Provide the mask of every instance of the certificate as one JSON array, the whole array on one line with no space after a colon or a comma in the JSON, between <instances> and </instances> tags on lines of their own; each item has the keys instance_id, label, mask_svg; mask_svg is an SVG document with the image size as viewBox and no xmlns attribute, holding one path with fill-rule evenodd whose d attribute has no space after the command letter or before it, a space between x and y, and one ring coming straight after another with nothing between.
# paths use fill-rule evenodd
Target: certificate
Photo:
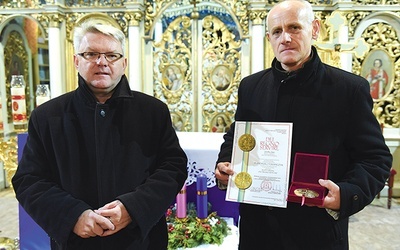
<instances>
[{"instance_id":1,"label":"certificate","mask_svg":"<svg viewBox=\"0 0 400 250\"><path fill-rule=\"evenodd\" d=\"M232 153L231 166L234 171L234 175L230 176L227 188L226 200L229 201L286 208L287 204L292 138L292 123L266 122L245 122L237 121L235 125L233 150Z\"/></svg>"}]
</instances>

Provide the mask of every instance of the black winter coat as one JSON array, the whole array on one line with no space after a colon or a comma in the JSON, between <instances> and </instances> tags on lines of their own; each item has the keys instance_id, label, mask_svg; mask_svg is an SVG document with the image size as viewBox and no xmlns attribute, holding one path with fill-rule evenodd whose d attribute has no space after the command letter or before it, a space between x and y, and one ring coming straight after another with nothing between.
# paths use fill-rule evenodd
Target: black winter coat
<instances>
[{"instance_id":1,"label":"black winter coat","mask_svg":"<svg viewBox=\"0 0 400 250\"><path fill-rule=\"evenodd\" d=\"M79 87L74 91L53 99L33 110L29 121L28 138L22 157L12 183L18 200L27 212L52 238L52 249L167 249L167 229L164 214L185 182L187 175L187 158L180 146L172 124L167 106L159 100L139 92L131 91L127 79L123 76L112 97L103 104L98 103L81 77L79 77ZM128 227L111 236L82 239L72 232L79 216L87 209L96 209L116 199L120 200L125 206L133 221Z\"/></svg>"},{"instance_id":2,"label":"black winter coat","mask_svg":"<svg viewBox=\"0 0 400 250\"><path fill-rule=\"evenodd\" d=\"M318 154L326 154L330 156L328 179L340 186L341 205L339 220L334 220L323 208L303 206L296 203L289 203L287 208L273 208L244 204L240 204L240 214L244 229L240 233L241 243L249 243L251 247L241 249L251 249L253 241L255 247L268 246L272 249L329 249L346 249L348 245L348 218L361 210L373 200L376 195L384 186L385 181L388 177L392 162L392 157L384 141L380 127L372 112L372 99L370 95L368 82L360 77L322 63L313 47L313 58L302 69L290 73L284 72L278 61L274 59L272 67L244 78L240 84L238 94L238 103L235 121L293 122L292 153L292 165L294 153L298 152ZM225 136L217 162L229 162L231 158L234 124Z\"/></svg>"}]
</instances>

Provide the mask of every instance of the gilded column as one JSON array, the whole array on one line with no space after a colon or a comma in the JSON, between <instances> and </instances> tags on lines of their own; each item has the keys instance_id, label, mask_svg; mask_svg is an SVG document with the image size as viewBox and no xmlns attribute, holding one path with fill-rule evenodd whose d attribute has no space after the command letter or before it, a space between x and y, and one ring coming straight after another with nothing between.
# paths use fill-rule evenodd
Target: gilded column
<instances>
[{"instance_id":1,"label":"gilded column","mask_svg":"<svg viewBox=\"0 0 400 250\"><path fill-rule=\"evenodd\" d=\"M342 69L348 71L348 72L352 72L352 53L345 52L341 52L340 55L340 65ZM338 38L340 44L344 44L349 42L348 39L348 34L349 30L347 25L344 25L340 27L338 32L339 37Z\"/></svg>"},{"instance_id":2,"label":"gilded column","mask_svg":"<svg viewBox=\"0 0 400 250\"><path fill-rule=\"evenodd\" d=\"M56 13L52 13L48 15L49 19L48 38L49 54L50 76L50 80L51 98L56 97L66 92L65 88L66 84L64 80L65 64L65 55L61 51L65 51L63 42L66 37L62 37L61 28L61 24L65 19L63 15ZM72 63L71 61L67 63Z\"/></svg>"},{"instance_id":3,"label":"gilded column","mask_svg":"<svg viewBox=\"0 0 400 250\"><path fill-rule=\"evenodd\" d=\"M251 30L251 74L262 70L265 68L264 61L264 57L259 55L265 55L264 49L266 47L264 46L265 36L265 19L267 15L266 9L261 9L257 8L257 9L250 10Z\"/></svg>"},{"instance_id":4,"label":"gilded column","mask_svg":"<svg viewBox=\"0 0 400 250\"><path fill-rule=\"evenodd\" d=\"M7 116L8 118L7 107L7 99L6 84L5 63L4 52L4 48L2 43L0 43L0 115L2 119L1 118L0 125L2 125L3 126L2 131L0 134L0 140L2 140L3 135L8 133L10 129L9 126ZM0 169L1 171L1 167L0 165ZM1 178L0 181L1 183Z\"/></svg>"},{"instance_id":5,"label":"gilded column","mask_svg":"<svg viewBox=\"0 0 400 250\"><path fill-rule=\"evenodd\" d=\"M128 64L129 72L128 74L130 86L132 90L143 91L142 62L143 53L142 52L142 38L141 34L144 33L140 31L143 29L143 25L141 25L141 21L143 20L144 14L141 9L141 5L135 5L135 10L127 12L125 15L126 18L129 22L128 30L129 44Z\"/></svg>"}]
</instances>

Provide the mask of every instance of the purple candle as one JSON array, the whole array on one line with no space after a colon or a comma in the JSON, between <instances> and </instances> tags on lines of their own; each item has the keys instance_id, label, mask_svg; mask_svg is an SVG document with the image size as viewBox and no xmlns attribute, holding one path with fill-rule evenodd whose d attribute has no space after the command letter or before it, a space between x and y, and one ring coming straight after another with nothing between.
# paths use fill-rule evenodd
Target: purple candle
<instances>
[{"instance_id":1,"label":"purple candle","mask_svg":"<svg viewBox=\"0 0 400 250\"><path fill-rule=\"evenodd\" d=\"M207 203L207 179L206 175L202 174L198 174L196 182L197 192L197 216L199 219L203 219L207 218L208 214Z\"/></svg>"},{"instance_id":2,"label":"purple candle","mask_svg":"<svg viewBox=\"0 0 400 250\"><path fill-rule=\"evenodd\" d=\"M178 194L176 198L176 217L181 219L186 218L187 214L187 200L186 187L186 183L185 183L182 188L180 192Z\"/></svg>"}]
</instances>

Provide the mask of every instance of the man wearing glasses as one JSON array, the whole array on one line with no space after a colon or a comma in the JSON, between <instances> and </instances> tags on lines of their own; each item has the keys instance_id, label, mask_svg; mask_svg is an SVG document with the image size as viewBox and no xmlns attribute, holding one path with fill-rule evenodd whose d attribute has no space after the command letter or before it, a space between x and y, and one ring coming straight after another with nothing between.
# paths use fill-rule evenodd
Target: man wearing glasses
<instances>
[{"instance_id":1,"label":"man wearing glasses","mask_svg":"<svg viewBox=\"0 0 400 250\"><path fill-rule=\"evenodd\" d=\"M171 122L170 114L166 105L155 98L142 93L130 90L127 78L124 74L128 61L124 56L125 36L121 31L109 25L100 24L94 20L90 20L75 29L74 40L74 63L78 71L78 86L76 90L49 101L34 110L29 120L28 137L13 183L17 199L28 213L50 236L52 249L166 249L168 239L166 223L164 214L185 182L187 175L187 158L180 146Z\"/></svg>"}]
</instances>

